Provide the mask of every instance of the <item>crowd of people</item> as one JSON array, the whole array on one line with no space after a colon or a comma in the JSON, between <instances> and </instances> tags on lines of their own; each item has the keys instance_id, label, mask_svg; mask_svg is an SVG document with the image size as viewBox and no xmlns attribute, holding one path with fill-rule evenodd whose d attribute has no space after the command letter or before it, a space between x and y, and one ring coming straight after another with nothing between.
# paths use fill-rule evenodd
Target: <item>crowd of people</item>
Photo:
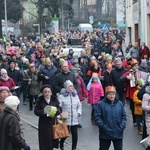
<instances>
[{"instance_id":1,"label":"crowd of people","mask_svg":"<svg viewBox=\"0 0 150 150\"><path fill-rule=\"evenodd\" d=\"M150 95L149 76L150 65L149 58L150 56L149 49L144 42L140 45L137 41L133 44L130 42L128 46L124 49L122 45L125 40L125 34L122 30L111 28L106 32L98 29L91 33L87 31L83 32L76 30L71 30L66 32L52 33L44 33L40 39L33 35L25 37L19 37L17 38L12 34L8 40L0 40L0 121L0 138L3 138L3 144L0 144L0 150L16 150L22 148L29 150L30 148L21 137L20 131L20 127L21 122L18 115L20 99L22 100L22 105L28 105L29 112L30 111L34 110L35 115L39 116L38 137L39 135L39 150L51 150L54 148L58 148L64 150L64 143L66 139L56 140L53 139L52 127L57 116L64 111L68 112L68 118L65 120L72 135L72 150L77 150L78 132L78 128L82 128L82 102L85 101L91 105L91 124L99 126L99 142L100 140L99 150L108 150L112 140L115 150L123 150L123 132L126 127L126 113L124 107L129 101L134 126L137 126L137 133L145 138L149 135L150 125L149 121L150 103L149 93ZM16 130L12 131L13 127L9 130L11 132L10 143L8 146L7 142L7 138L4 138L6 128L2 121L5 115L15 118L13 123ZM82 48L81 53L77 54L71 46L73 40L76 41L76 40L80 41ZM57 110L54 116L47 116L45 109L47 105L54 106ZM139 96L140 90L144 88L144 92L141 98ZM69 48L68 53L64 53L62 49L67 47ZM14 103L7 104L11 98ZM10 123L6 121L5 125Z\"/></svg>"}]
</instances>

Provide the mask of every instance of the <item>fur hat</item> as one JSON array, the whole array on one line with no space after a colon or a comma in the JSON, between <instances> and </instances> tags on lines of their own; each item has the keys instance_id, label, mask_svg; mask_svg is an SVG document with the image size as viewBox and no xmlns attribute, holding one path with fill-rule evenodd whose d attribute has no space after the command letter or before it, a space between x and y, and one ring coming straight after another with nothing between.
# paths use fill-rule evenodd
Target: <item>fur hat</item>
<instances>
[{"instance_id":1,"label":"fur hat","mask_svg":"<svg viewBox=\"0 0 150 150\"><path fill-rule=\"evenodd\" d=\"M19 105L20 101L17 96L10 96L6 98L4 102L5 105L10 108L14 110L16 110L18 105Z\"/></svg>"},{"instance_id":2,"label":"fur hat","mask_svg":"<svg viewBox=\"0 0 150 150\"><path fill-rule=\"evenodd\" d=\"M64 87L66 88L71 85L73 85L73 84L70 80L66 80L64 83Z\"/></svg>"}]
</instances>

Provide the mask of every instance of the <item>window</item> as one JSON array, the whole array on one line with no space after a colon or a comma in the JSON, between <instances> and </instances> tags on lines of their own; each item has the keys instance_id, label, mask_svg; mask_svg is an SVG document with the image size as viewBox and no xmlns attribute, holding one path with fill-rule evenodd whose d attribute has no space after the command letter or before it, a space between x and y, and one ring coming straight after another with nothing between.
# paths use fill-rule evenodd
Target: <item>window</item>
<instances>
[{"instance_id":1,"label":"window","mask_svg":"<svg viewBox=\"0 0 150 150\"><path fill-rule=\"evenodd\" d=\"M133 3L135 3L139 0L133 0Z\"/></svg>"}]
</instances>

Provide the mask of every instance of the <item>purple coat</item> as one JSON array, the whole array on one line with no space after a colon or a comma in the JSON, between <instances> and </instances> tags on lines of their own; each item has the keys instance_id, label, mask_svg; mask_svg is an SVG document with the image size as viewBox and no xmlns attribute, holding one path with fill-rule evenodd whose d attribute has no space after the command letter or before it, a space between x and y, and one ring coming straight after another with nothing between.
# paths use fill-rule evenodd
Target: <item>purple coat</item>
<instances>
[{"instance_id":1,"label":"purple coat","mask_svg":"<svg viewBox=\"0 0 150 150\"><path fill-rule=\"evenodd\" d=\"M80 101L83 101L85 97L86 99L87 97L87 92L84 81L83 81L82 77L78 76L77 78L78 86L78 94Z\"/></svg>"}]
</instances>

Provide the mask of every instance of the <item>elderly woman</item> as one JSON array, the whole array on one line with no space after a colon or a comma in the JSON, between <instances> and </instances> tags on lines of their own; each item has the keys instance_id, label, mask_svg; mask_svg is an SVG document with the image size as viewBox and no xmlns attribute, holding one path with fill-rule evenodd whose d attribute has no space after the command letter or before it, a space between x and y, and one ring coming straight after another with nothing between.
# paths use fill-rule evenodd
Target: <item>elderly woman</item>
<instances>
[{"instance_id":1,"label":"elderly woman","mask_svg":"<svg viewBox=\"0 0 150 150\"><path fill-rule=\"evenodd\" d=\"M5 86L1 86L0 89L0 114L2 112L5 107L4 102L5 99L9 96L10 96L9 88Z\"/></svg>"},{"instance_id":2,"label":"elderly woman","mask_svg":"<svg viewBox=\"0 0 150 150\"><path fill-rule=\"evenodd\" d=\"M0 82L0 86L5 86L9 88L11 90L15 90L15 83L13 79L8 76L6 69L1 69L0 73L1 75Z\"/></svg>"},{"instance_id":3,"label":"elderly woman","mask_svg":"<svg viewBox=\"0 0 150 150\"><path fill-rule=\"evenodd\" d=\"M82 109L80 101L76 91L74 87L72 82L69 80L68 80L64 83L64 87L66 87L62 89L58 98L63 111L66 112L68 112L68 117L65 121L68 126L68 127L71 131L72 137L72 150L76 150L77 143L78 139L78 134L77 130L79 123L79 118L81 115ZM60 140L60 149L63 150L64 150L64 143L66 139L67 138L64 138Z\"/></svg>"},{"instance_id":4,"label":"elderly woman","mask_svg":"<svg viewBox=\"0 0 150 150\"><path fill-rule=\"evenodd\" d=\"M53 150L53 148L58 148L58 140L53 140L53 136L52 127L55 121L55 119L56 115L58 115L61 110L61 106L60 108L59 103L56 97L52 95L51 89L49 85L45 85L41 88L41 92L42 94L38 99L35 106L35 110L34 111L35 115L39 116L38 132L39 138L39 150ZM48 115L45 110L47 107L48 106L56 106L52 108L56 108L56 113L54 113L55 115L53 116Z\"/></svg>"}]
</instances>

